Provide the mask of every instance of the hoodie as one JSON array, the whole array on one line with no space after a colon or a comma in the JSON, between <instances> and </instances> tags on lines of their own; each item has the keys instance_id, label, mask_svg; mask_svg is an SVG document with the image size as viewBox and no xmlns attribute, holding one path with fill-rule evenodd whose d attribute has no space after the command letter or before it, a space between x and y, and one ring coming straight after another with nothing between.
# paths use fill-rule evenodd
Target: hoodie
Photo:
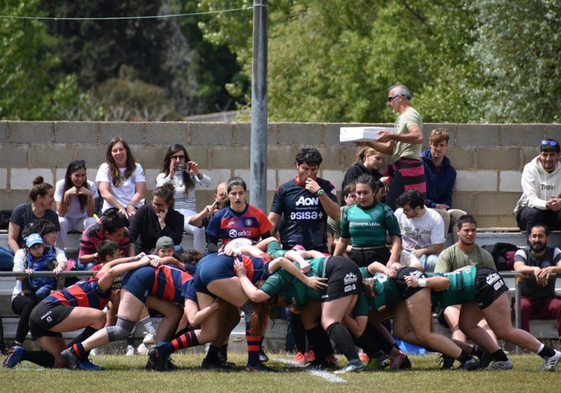
<instances>
[{"instance_id":1,"label":"hoodie","mask_svg":"<svg viewBox=\"0 0 561 393\"><path fill-rule=\"evenodd\" d=\"M546 210L546 204L551 196L561 197L561 165L557 163L555 169L550 173L544 170L538 155L524 166L521 181L523 192L514 210L515 215L523 207L530 207L542 210Z\"/></svg>"},{"instance_id":2,"label":"hoodie","mask_svg":"<svg viewBox=\"0 0 561 393\"><path fill-rule=\"evenodd\" d=\"M431 152L429 148L422 152L422 156L426 179L427 197L424 204L428 207L433 208L438 204L443 204L452 207L452 194L457 174L455 169L451 165L448 157L444 156L443 161L437 174L436 169L431 157Z\"/></svg>"}]
</instances>

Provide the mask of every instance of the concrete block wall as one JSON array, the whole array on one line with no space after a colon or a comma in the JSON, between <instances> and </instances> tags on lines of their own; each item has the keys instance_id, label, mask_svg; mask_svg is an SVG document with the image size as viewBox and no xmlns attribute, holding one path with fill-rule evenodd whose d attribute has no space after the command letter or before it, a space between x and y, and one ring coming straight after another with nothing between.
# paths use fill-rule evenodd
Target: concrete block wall
<instances>
[{"instance_id":1,"label":"concrete block wall","mask_svg":"<svg viewBox=\"0 0 561 393\"><path fill-rule=\"evenodd\" d=\"M166 147L174 143L185 144L190 156L212 180L211 188L197 190L197 202L199 210L211 201L215 185L237 174L249 182L250 140L250 125L246 123L155 122L151 123L97 122L0 122L0 209L11 209L27 200L27 194L35 177L39 174L52 184L63 178L68 163L74 159L84 159L88 163L88 179L94 179L98 167L104 160L107 143L116 135L127 139L137 160L145 167L150 198ZM523 165L539 153L539 141L547 137L560 138L561 125L535 124L506 125L468 124L425 124L424 129L426 148L430 131L438 126L447 128L451 137L448 155L458 172L453 206L474 214L481 227L511 227L516 225L512 211L521 193L520 176ZM267 186L269 207L276 187L295 176L294 157L300 147L317 146L324 158L319 175L332 181L339 191L345 170L352 164L358 148L351 144L339 144L339 127L358 124L293 123L270 123L268 129L268 159Z\"/></svg>"}]
</instances>

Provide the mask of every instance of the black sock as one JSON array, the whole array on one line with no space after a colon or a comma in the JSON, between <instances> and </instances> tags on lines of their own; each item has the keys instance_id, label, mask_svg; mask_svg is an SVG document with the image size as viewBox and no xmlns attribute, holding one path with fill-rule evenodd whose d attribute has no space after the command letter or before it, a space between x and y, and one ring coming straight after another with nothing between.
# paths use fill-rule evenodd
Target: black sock
<instances>
[{"instance_id":1,"label":"black sock","mask_svg":"<svg viewBox=\"0 0 561 393\"><path fill-rule=\"evenodd\" d=\"M82 333L73 339L67 346L67 348L69 348L73 346L73 345L84 341L96 332L97 332L97 329L95 329L90 326L89 326L84 329Z\"/></svg>"},{"instance_id":2,"label":"black sock","mask_svg":"<svg viewBox=\"0 0 561 393\"><path fill-rule=\"evenodd\" d=\"M206 356L207 360L217 360L219 354L220 348L210 345Z\"/></svg>"},{"instance_id":3,"label":"black sock","mask_svg":"<svg viewBox=\"0 0 561 393\"><path fill-rule=\"evenodd\" d=\"M55 363L55 358L51 354L46 351L34 351L24 350L22 356L22 361L24 360L29 361L42 367L47 368L53 368Z\"/></svg>"},{"instance_id":4,"label":"black sock","mask_svg":"<svg viewBox=\"0 0 561 393\"><path fill-rule=\"evenodd\" d=\"M351 334L354 344L363 350L369 357L373 357L379 350L379 348L373 340L364 332L361 337L357 337Z\"/></svg>"},{"instance_id":5,"label":"black sock","mask_svg":"<svg viewBox=\"0 0 561 393\"><path fill-rule=\"evenodd\" d=\"M480 347L477 345L472 346L471 355L473 355L479 358L480 358L484 355L485 351Z\"/></svg>"},{"instance_id":6,"label":"black sock","mask_svg":"<svg viewBox=\"0 0 561 393\"><path fill-rule=\"evenodd\" d=\"M540 351L538 353L539 356L543 358L548 357L548 358L554 356L555 354L555 350L551 347L547 345L544 344L544 348Z\"/></svg>"},{"instance_id":7,"label":"black sock","mask_svg":"<svg viewBox=\"0 0 561 393\"><path fill-rule=\"evenodd\" d=\"M370 324L366 324L365 332L376 344L384 353L389 354L394 346L391 343L387 341L380 331L380 330Z\"/></svg>"},{"instance_id":8,"label":"black sock","mask_svg":"<svg viewBox=\"0 0 561 393\"><path fill-rule=\"evenodd\" d=\"M306 332L300 315L292 313L290 319L291 330L295 345L298 351L304 353L310 350L312 348L307 348L306 343L307 345L306 338Z\"/></svg>"},{"instance_id":9,"label":"black sock","mask_svg":"<svg viewBox=\"0 0 561 393\"><path fill-rule=\"evenodd\" d=\"M324 330L321 326L322 325L318 325L313 328L305 331L310 347L313 347L314 351L315 358L315 362L320 363L325 362L325 360L328 355L328 350L325 346L325 342L322 338L326 334Z\"/></svg>"},{"instance_id":10,"label":"black sock","mask_svg":"<svg viewBox=\"0 0 561 393\"><path fill-rule=\"evenodd\" d=\"M469 360L473 358L472 357L470 354L465 354L467 353L462 352L460 356L457 359L459 362L463 364Z\"/></svg>"},{"instance_id":11,"label":"black sock","mask_svg":"<svg viewBox=\"0 0 561 393\"><path fill-rule=\"evenodd\" d=\"M228 346L228 344L225 344L224 346L223 344L219 351L219 353L218 355L220 359L222 359L223 362L227 362Z\"/></svg>"},{"instance_id":12,"label":"black sock","mask_svg":"<svg viewBox=\"0 0 561 393\"><path fill-rule=\"evenodd\" d=\"M507 361L508 359L508 358L502 349L499 349L490 355L494 361Z\"/></svg>"},{"instance_id":13,"label":"black sock","mask_svg":"<svg viewBox=\"0 0 561 393\"><path fill-rule=\"evenodd\" d=\"M327 328L327 332L330 337L335 343L339 349L345 356L349 361L355 360L359 360L358 354L354 346L352 338L348 330L339 322L335 322Z\"/></svg>"}]
</instances>

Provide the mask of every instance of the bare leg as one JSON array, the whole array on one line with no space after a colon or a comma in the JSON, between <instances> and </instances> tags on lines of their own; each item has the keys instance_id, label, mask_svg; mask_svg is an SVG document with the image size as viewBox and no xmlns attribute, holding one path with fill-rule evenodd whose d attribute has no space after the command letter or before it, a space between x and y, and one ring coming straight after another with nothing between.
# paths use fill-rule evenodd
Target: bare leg
<instances>
[{"instance_id":1,"label":"bare leg","mask_svg":"<svg viewBox=\"0 0 561 393\"><path fill-rule=\"evenodd\" d=\"M242 288L240 283L238 277L233 277L229 278L215 280L208 284L207 288L210 292L231 304L237 307L241 307L249 300ZM213 298L207 295L206 295L208 298ZM197 291L197 296L199 293Z\"/></svg>"}]
</instances>

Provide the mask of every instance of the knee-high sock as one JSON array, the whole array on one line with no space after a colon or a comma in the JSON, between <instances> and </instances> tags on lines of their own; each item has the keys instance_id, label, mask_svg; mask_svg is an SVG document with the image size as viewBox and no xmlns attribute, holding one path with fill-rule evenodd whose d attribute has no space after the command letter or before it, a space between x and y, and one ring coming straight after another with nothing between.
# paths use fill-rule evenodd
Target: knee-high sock
<instances>
[{"instance_id":1,"label":"knee-high sock","mask_svg":"<svg viewBox=\"0 0 561 393\"><path fill-rule=\"evenodd\" d=\"M193 347L200 345L198 339L196 335L195 330L191 330L167 343L157 347L159 352L160 356L167 356L181 349Z\"/></svg>"},{"instance_id":2,"label":"knee-high sock","mask_svg":"<svg viewBox=\"0 0 561 393\"><path fill-rule=\"evenodd\" d=\"M377 328L367 323L364 334L367 334L374 342L384 353L388 354L392 351L393 345L389 342L388 342Z\"/></svg>"},{"instance_id":3,"label":"knee-high sock","mask_svg":"<svg viewBox=\"0 0 561 393\"><path fill-rule=\"evenodd\" d=\"M90 326L89 326L84 329L82 333L73 339L67 346L68 349L70 347L77 343L83 342L84 341L96 332L97 332L97 329L95 329Z\"/></svg>"},{"instance_id":4,"label":"knee-high sock","mask_svg":"<svg viewBox=\"0 0 561 393\"><path fill-rule=\"evenodd\" d=\"M333 352L331 347L331 343L329 337L321 325L317 325L313 328L305 331L307 339L309 343L310 349L313 349L315 357L317 363L322 363L326 361L327 356Z\"/></svg>"},{"instance_id":5,"label":"knee-high sock","mask_svg":"<svg viewBox=\"0 0 561 393\"><path fill-rule=\"evenodd\" d=\"M306 343L306 332L300 315L292 313L290 319L291 330L293 337L295 345L298 351L304 353L310 350L312 348L307 348Z\"/></svg>"},{"instance_id":6,"label":"knee-high sock","mask_svg":"<svg viewBox=\"0 0 561 393\"><path fill-rule=\"evenodd\" d=\"M336 343L339 349L345 356L349 361L359 359L358 354L354 346L353 340L348 330L339 322L335 322L327 328L327 332L332 340Z\"/></svg>"},{"instance_id":7,"label":"knee-high sock","mask_svg":"<svg viewBox=\"0 0 561 393\"><path fill-rule=\"evenodd\" d=\"M53 368L55 363L55 358L51 354L44 350L40 351L35 351L23 350L22 361L24 360L29 361L42 367L47 368Z\"/></svg>"},{"instance_id":8,"label":"knee-high sock","mask_svg":"<svg viewBox=\"0 0 561 393\"><path fill-rule=\"evenodd\" d=\"M373 357L375 353L380 350L378 346L364 331L360 337L357 337L353 334L351 334L354 344L363 350L369 357Z\"/></svg>"},{"instance_id":9,"label":"knee-high sock","mask_svg":"<svg viewBox=\"0 0 561 393\"><path fill-rule=\"evenodd\" d=\"M259 363L259 353L261 349L262 336L257 336L253 335L250 326L251 322L246 322L246 338L248 349L248 364L253 367Z\"/></svg>"}]
</instances>

